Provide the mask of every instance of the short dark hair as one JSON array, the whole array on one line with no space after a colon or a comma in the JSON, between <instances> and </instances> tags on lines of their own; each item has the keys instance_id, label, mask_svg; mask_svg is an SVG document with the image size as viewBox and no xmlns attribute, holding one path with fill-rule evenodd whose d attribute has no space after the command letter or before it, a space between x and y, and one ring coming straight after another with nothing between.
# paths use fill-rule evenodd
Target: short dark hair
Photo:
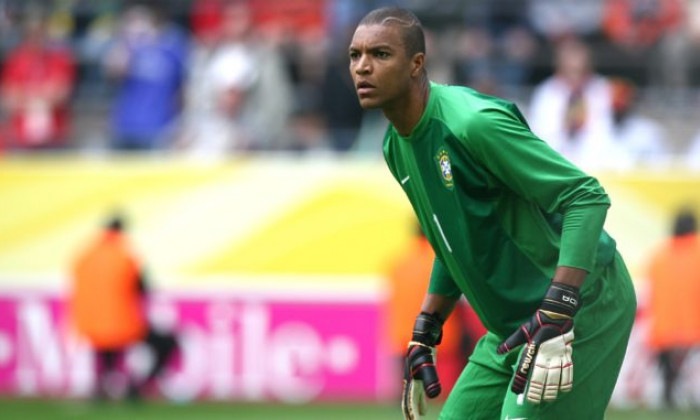
<instances>
[{"instance_id":1,"label":"short dark hair","mask_svg":"<svg viewBox=\"0 0 700 420\"><path fill-rule=\"evenodd\" d=\"M117 231L120 232L126 230L126 222L125 217L121 211L115 211L109 215L105 221L103 225L105 230Z\"/></svg>"},{"instance_id":2,"label":"short dark hair","mask_svg":"<svg viewBox=\"0 0 700 420\"><path fill-rule=\"evenodd\" d=\"M407 55L412 56L417 53L421 53L425 54L426 50L425 41L425 36L421 22L413 12L399 7L391 6L389 7L384 7L373 10L363 17L357 26L368 25L396 25L401 29L401 33L406 49Z\"/></svg>"},{"instance_id":3,"label":"short dark hair","mask_svg":"<svg viewBox=\"0 0 700 420\"><path fill-rule=\"evenodd\" d=\"M678 211L675 217L673 225L673 236L681 236L695 233L697 230L697 221L694 212L692 208L683 208Z\"/></svg>"}]
</instances>

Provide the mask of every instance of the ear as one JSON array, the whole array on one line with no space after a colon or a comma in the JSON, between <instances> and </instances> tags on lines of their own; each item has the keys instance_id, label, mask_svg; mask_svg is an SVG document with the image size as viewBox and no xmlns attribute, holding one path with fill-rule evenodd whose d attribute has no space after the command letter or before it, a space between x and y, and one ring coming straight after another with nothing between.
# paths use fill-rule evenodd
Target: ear
<instances>
[{"instance_id":1,"label":"ear","mask_svg":"<svg viewBox=\"0 0 700 420\"><path fill-rule=\"evenodd\" d=\"M411 77L415 77L419 76L422 72L424 68L425 60L425 53L420 52L413 55L411 59Z\"/></svg>"}]
</instances>

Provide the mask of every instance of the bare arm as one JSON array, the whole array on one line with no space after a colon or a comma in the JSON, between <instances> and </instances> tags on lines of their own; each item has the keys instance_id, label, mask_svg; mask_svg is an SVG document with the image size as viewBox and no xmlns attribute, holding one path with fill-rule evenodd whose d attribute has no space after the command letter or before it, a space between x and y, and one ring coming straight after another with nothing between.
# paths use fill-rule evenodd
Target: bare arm
<instances>
[{"instance_id":1,"label":"bare arm","mask_svg":"<svg viewBox=\"0 0 700 420\"><path fill-rule=\"evenodd\" d=\"M564 266L559 266L556 270L554 276L553 281L580 288L584 281L587 273L587 271L582 269L572 267Z\"/></svg>"},{"instance_id":2,"label":"bare arm","mask_svg":"<svg viewBox=\"0 0 700 420\"><path fill-rule=\"evenodd\" d=\"M457 298L450 297L436 294L428 293L425 297L422 304L421 309L422 312L433 314L437 314L442 320L446 320L453 310L458 300Z\"/></svg>"}]
</instances>

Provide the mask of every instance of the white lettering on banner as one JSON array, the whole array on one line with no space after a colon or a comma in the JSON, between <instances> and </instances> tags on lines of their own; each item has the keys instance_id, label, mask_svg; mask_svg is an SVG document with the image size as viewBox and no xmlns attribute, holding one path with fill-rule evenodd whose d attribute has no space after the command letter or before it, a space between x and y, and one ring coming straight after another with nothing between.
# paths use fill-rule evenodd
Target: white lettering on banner
<instances>
[{"instance_id":1,"label":"white lettering on banner","mask_svg":"<svg viewBox=\"0 0 700 420\"><path fill-rule=\"evenodd\" d=\"M288 402L304 402L309 401L319 394L323 387L323 379L320 375L323 364L324 347L318 334L306 324L300 323L288 323L276 330L274 335L270 338L271 362L270 368L272 376L276 378L272 390L277 397Z\"/></svg>"},{"instance_id":2,"label":"white lettering on banner","mask_svg":"<svg viewBox=\"0 0 700 420\"><path fill-rule=\"evenodd\" d=\"M262 304L246 304L241 308L240 321L242 353L242 390L245 397L250 400L259 400L263 398L265 381L267 376L265 367L267 346L266 339L266 335L269 328L269 313Z\"/></svg>"},{"instance_id":3,"label":"white lettering on banner","mask_svg":"<svg viewBox=\"0 0 700 420\"><path fill-rule=\"evenodd\" d=\"M159 382L160 388L164 395L173 400L180 401L186 401L194 399L204 391L206 387L206 381L211 371L209 359L210 355L207 351L207 346L208 338L205 332L193 325L188 325L180 331L179 339L181 362L179 368Z\"/></svg>"},{"instance_id":4,"label":"white lettering on banner","mask_svg":"<svg viewBox=\"0 0 700 420\"><path fill-rule=\"evenodd\" d=\"M17 317L16 358L17 362L16 379L18 390L21 394L30 395L41 393L57 394L63 392L72 396L88 392L94 379L91 353L85 344L67 339L65 326L53 319L48 303L32 298L17 302Z\"/></svg>"},{"instance_id":5,"label":"white lettering on banner","mask_svg":"<svg viewBox=\"0 0 700 420\"><path fill-rule=\"evenodd\" d=\"M48 306L34 299L19 303L17 311L18 320L18 365L16 374L19 390L22 394L31 395L37 393L44 384L46 389L55 391L63 385L64 379L64 369L61 356L62 344L59 334L59 329L54 327Z\"/></svg>"},{"instance_id":6,"label":"white lettering on banner","mask_svg":"<svg viewBox=\"0 0 700 420\"><path fill-rule=\"evenodd\" d=\"M359 352L352 338L338 335L325 344L312 326L301 322L289 322L279 325L274 331L270 326L270 310L262 303L249 303L237 305L221 303L213 303L208 311L207 320L211 331L208 337L204 331L192 325L181 331L182 351L182 362L179 370L160 383L163 394L175 400L188 400L196 397L208 388L213 398L225 399L242 397L247 400L262 400L271 394L280 400L297 403L307 402L318 396L324 385L322 373L325 368L336 374L351 372L359 362Z\"/></svg>"},{"instance_id":7,"label":"white lettering on banner","mask_svg":"<svg viewBox=\"0 0 700 420\"><path fill-rule=\"evenodd\" d=\"M326 351L324 353L326 356L326 363L333 372L340 374L348 373L359 364L359 354L356 346L354 342L350 337L339 336L330 340L326 347Z\"/></svg>"},{"instance_id":8,"label":"white lettering on banner","mask_svg":"<svg viewBox=\"0 0 700 420\"><path fill-rule=\"evenodd\" d=\"M15 347L12 339L9 333L4 333L0 330L0 367L10 364L15 356Z\"/></svg>"},{"instance_id":9,"label":"white lettering on banner","mask_svg":"<svg viewBox=\"0 0 700 420\"><path fill-rule=\"evenodd\" d=\"M164 396L176 400L188 400L203 396L219 399L263 400L273 398L288 402L301 403L312 400L323 392L328 375L350 374L359 367L360 353L357 337L351 335L322 333L312 323L289 318L272 322L273 304L262 302L221 301L201 306L194 305L189 318L179 320L178 335L181 350L178 362L172 366L158 384ZM15 390L26 395L88 395L95 380L92 354L85 343L69 339L62 312L54 313L51 300L22 297L16 301L16 330L0 331L0 365L17 366L14 376ZM189 303L167 302L158 303L164 308L177 312ZM197 316L203 308L203 319Z\"/></svg>"},{"instance_id":10,"label":"white lettering on banner","mask_svg":"<svg viewBox=\"0 0 700 420\"><path fill-rule=\"evenodd\" d=\"M89 346L86 342L77 339L77 336L72 339L64 340L64 345L67 367L62 369L68 373L67 396L76 397L89 394L92 390L95 379L94 362L94 356Z\"/></svg>"},{"instance_id":11,"label":"white lettering on banner","mask_svg":"<svg viewBox=\"0 0 700 420\"><path fill-rule=\"evenodd\" d=\"M225 399L234 394L235 390L234 383L234 359L236 355L234 341L234 335L231 326L234 322L235 318L235 311L232 305L225 303L214 303L209 308L207 312L211 329L210 352L213 367L211 369L211 386L210 391L213 398L220 399Z\"/></svg>"}]
</instances>

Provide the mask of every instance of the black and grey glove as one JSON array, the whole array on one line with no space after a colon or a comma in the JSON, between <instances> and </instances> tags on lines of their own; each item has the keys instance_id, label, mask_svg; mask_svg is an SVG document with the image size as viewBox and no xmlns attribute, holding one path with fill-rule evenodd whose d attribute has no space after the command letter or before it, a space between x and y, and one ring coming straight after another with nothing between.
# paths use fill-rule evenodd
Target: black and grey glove
<instances>
[{"instance_id":1,"label":"black and grey glove","mask_svg":"<svg viewBox=\"0 0 700 420\"><path fill-rule=\"evenodd\" d=\"M425 394L430 398L436 398L441 393L441 387L436 368L436 346L440 343L442 336L442 326L444 321L437 315L423 312L416 317L412 338L408 346L405 363L402 398L401 402L404 419L409 420L417 420L426 413Z\"/></svg>"}]
</instances>

